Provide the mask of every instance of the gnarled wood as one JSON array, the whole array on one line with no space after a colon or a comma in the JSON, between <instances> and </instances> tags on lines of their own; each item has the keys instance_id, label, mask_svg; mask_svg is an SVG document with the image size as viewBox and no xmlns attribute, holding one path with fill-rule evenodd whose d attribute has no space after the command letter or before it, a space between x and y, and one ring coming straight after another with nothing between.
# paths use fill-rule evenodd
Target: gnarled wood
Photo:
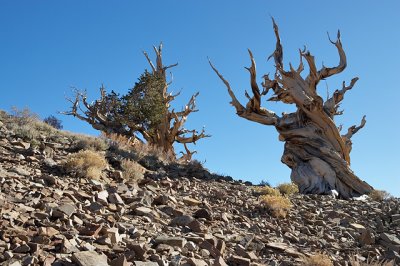
<instances>
[{"instance_id":1,"label":"gnarled wood","mask_svg":"<svg viewBox=\"0 0 400 266\"><path fill-rule=\"evenodd\" d=\"M276 38L276 48L269 58L274 58L276 71L273 80L268 75L264 75L262 85L264 91L261 92L256 81L256 64L250 49L249 51L251 66L247 69L250 73L250 81L252 92L252 98L246 91L245 95L249 100L245 107L238 101L229 83L210 62L211 67L226 86L237 114L245 119L266 125L274 125L279 134L279 139L285 142L285 148L281 161L292 169L291 178L299 187L300 193L327 194L332 190L336 190L343 199L368 193L374 188L358 178L350 168L351 137L364 126L366 121L364 115L360 126L352 126L345 135L341 135L339 129L334 122L334 117L344 112L338 110L345 93L354 86L358 78L354 78L348 87L344 82L341 90L336 90L332 96L324 102L317 92L317 86L320 81L341 72L346 68L347 62L340 38L340 32L338 32L336 42L329 39L335 46L339 55L339 65L332 67L322 67L319 71L316 66L314 57L306 49L300 50L300 63L296 70L290 65L290 70L284 70L283 59L283 51L278 27L273 19L273 26ZM268 101L280 101L287 104L295 104L297 108L296 112L279 116L267 109L261 107L261 97L267 94L271 89L274 94ZM308 64L309 73L304 79L301 74L304 69L303 58Z\"/></svg>"},{"instance_id":2,"label":"gnarled wood","mask_svg":"<svg viewBox=\"0 0 400 266\"><path fill-rule=\"evenodd\" d=\"M168 87L172 81L167 83L166 72L167 69L177 66L177 63L165 67L162 60L162 43L159 47L153 46L156 57L156 63L154 64L147 53L143 52L152 70L152 74L162 78L163 83L162 91L163 103L165 107L161 123L158 124L155 131L151 133L140 124L136 124L126 120L118 111L118 98L112 98L112 96L118 97L116 93L107 94L105 89L101 86L100 93L100 98L91 103L88 103L86 93L75 89L75 99L67 99L72 105L71 110L66 112L62 112L62 114L71 115L90 124L95 129L103 131L107 135L113 133L136 139L142 139L150 145L155 146L163 150L166 154L175 156L174 147L175 142L184 144L185 151L182 162L192 158L193 153L185 146L189 143L195 143L200 139L208 137L203 128L201 132L194 130L188 130L184 128L184 124L191 113L199 111L196 108L196 98L200 93L195 93L181 111L170 110L171 103L180 93L174 95L168 92ZM137 135L141 135L141 138Z\"/></svg>"}]
</instances>

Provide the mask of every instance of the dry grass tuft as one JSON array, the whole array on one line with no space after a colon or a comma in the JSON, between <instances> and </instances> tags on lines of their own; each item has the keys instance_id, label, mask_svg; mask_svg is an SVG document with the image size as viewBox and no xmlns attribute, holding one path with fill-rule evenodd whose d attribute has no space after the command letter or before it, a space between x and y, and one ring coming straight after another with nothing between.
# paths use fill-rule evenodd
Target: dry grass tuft
<instances>
[{"instance_id":1,"label":"dry grass tuft","mask_svg":"<svg viewBox=\"0 0 400 266\"><path fill-rule=\"evenodd\" d=\"M103 137L109 140L111 146L114 150L118 150L126 155L126 153L130 153L130 157L137 161L139 161L146 157L154 157L167 164L171 163L176 161L175 155L171 154L167 154L161 149L157 147L149 145L138 140L133 139L133 140L121 135L115 134L104 134L103 132Z\"/></svg>"},{"instance_id":2,"label":"dry grass tuft","mask_svg":"<svg viewBox=\"0 0 400 266\"><path fill-rule=\"evenodd\" d=\"M255 190L259 193L263 195L280 196L281 196L281 194L279 190L271 187L269 186L262 186L260 187L256 187Z\"/></svg>"},{"instance_id":3,"label":"dry grass tuft","mask_svg":"<svg viewBox=\"0 0 400 266\"><path fill-rule=\"evenodd\" d=\"M102 132L101 136L102 138L110 141L111 143L111 145L117 146L122 149L127 149L125 150L133 149L135 143L136 142L131 140L125 136L113 133L109 134L107 134L104 132Z\"/></svg>"},{"instance_id":4,"label":"dry grass tuft","mask_svg":"<svg viewBox=\"0 0 400 266\"><path fill-rule=\"evenodd\" d=\"M296 184L292 183L283 183L279 185L278 184L277 188L280 192L281 194L289 196L290 195L295 194L299 192L298 186Z\"/></svg>"},{"instance_id":5,"label":"dry grass tuft","mask_svg":"<svg viewBox=\"0 0 400 266\"><path fill-rule=\"evenodd\" d=\"M127 159L123 159L121 162L121 166L123 170L123 174L124 178L131 180L138 181L142 179L143 179L145 170L145 168L135 161L134 161Z\"/></svg>"},{"instance_id":6,"label":"dry grass tuft","mask_svg":"<svg viewBox=\"0 0 400 266\"><path fill-rule=\"evenodd\" d=\"M107 150L109 146L108 145L105 139L101 138L98 138L90 136L78 134L77 135L73 135L76 141L75 148L78 150L85 150L102 151Z\"/></svg>"},{"instance_id":7,"label":"dry grass tuft","mask_svg":"<svg viewBox=\"0 0 400 266\"><path fill-rule=\"evenodd\" d=\"M264 203L271 212L274 217L279 218L285 218L292 205L289 199L280 195L262 195L260 198L261 202Z\"/></svg>"},{"instance_id":8,"label":"dry grass tuft","mask_svg":"<svg viewBox=\"0 0 400 266\"><path fill-rule=\"evenodd\" d=\"M382 201L391 197L390 193L387 192L383 190L374 190L368 194L371 200L376 201Z\"/></svg>"},{"instance_id":9,"label":"dry grass tuft","mask_svg":"<svg viewBox=\"0 0 400 266\"><path fill-rule=\"evenodd\" d=\"M1 113L1 118L7 128L15 133L15 135L26 141L38 140L39 138L52 136L56 131L54 128L40 120L38 115L32 112L27 108L19 109L16 107L12 107L11 114L9 115L5 112Z\"/></svg>"},{"instance_id":10,"label":"dry grass tuft","mask_svg":"<svg viewBox=\"0 0 400 266\"><path fill-rule=\"evenodd\" d=\"M317 254L309 257L303 257L303 261L302 265L305 266L333 266L333 264L329 256L322 254Z\"/></svg>"},{"instance_id":11,"label":"dry grass tuft","mask_svg":"<svg viewBox=\"0 0 400 266\"><path fill-rule=\"evenodd\" d=\"M96 179L100 178L102 171L108 167L107 161L102 154L89 150L83 150L76 153L70 154L67 159L64 166L67 172L76 174L79 177L85 177L89 178Z\"/></svg>"}]
</instances>

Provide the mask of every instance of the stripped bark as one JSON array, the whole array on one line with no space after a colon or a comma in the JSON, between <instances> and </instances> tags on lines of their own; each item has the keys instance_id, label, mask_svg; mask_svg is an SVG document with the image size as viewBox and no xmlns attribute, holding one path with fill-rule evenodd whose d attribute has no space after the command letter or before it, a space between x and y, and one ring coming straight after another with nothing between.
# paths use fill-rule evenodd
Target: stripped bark
<instances>
[{"instance_id":1,"label":"stripped bark","mask_svg":"<svg viewBox=\"0 0 400 266\"><path fill-rule=\"evenodd\" d=\"M171 103L180 93L174 95L168 92L168 87L172 82L167 82L166 71L170 68L177 66L178 63L164 67L162 59L162 44L157 47L153 46L156 57L156 63L154 64L147 53L143 52L152 70L152 75L156 75L162 78L164 85L162 89L163 104L165 105L165 111L161 122L157 126L155 132L150 132L140 124L133 123L125 119L118 111L118 101L110 96L102 86L100 90L100 98L92 103L88 103L86 93L75 89L75 97L72 99L67 99L72 105L70 110L61 114L71 115L90 124L94 129L102 131L108 134L117 134L136 139L142 139L147 143L163 150L166 154L175 156L174 143L179 143L184 144L185 153L182 152L186 162L194 154L187 148L186 144L195 143L200 139L208 137L203 128L200 132L195 130L188 130L184 128L185 122L190 114L198 111L196 108L196 98L199 94L198 92L191 97L189 101L180 112L171 108Z\"/></svg>"},{"instance_id":2,"label":"stripped bark","mask_svg":"<svg viewBox=\"0 0 400 266\"><path fill-rule=\"evenodd\" d=\"M340 58L338 66L332 67L323 67L318 71L314 58L306 48L299 50L300 58L299 66L295 69L289 63L289 70L284 70L283 57L283 52L277 24L272 20L274 30L276 37L276 48L269 58L274 58L276 71L272 80L268 75L263 75L262 92L257 84L256 67L253 55L249 49L251 66L245 69L249 70L252 96L245 92L248 102L245 107L238 101L229 83L221 74L210 61L212 68L225 85L231 98L231 104L235 107L237 115L251 121L275 127L279 134L279 139L285 142L284 154L280 160L292 169L291 178L298 186L301 193L309 194L329 194L332 190L336 190L342 198L348 198L368 193L374 188L358 178L350 168L350 155L352 144L351 139L354 134L365 125L366 120L364 115L360 126L351 126L346 134L340 135L340 129L334 124L334 117L344 112L338 110L346 92L353 88L358 78L354 78L348 87L344 82L341 90L336 90L332 96L324 102L317 92L317 86L320 81L334 75L341 73L346 67L347 62L340 38L340 32L338 32L336 42L329 39L336 48ZM274 95L267 100L272 101L278 101L288 104L295 104L297 108L296 112L279 116L272 111L261 107L261 97L267 95L271 89ZM309 70L308 75L302 75L304 68L303 59L307 62Z\"/></svg>"}]
</instances>

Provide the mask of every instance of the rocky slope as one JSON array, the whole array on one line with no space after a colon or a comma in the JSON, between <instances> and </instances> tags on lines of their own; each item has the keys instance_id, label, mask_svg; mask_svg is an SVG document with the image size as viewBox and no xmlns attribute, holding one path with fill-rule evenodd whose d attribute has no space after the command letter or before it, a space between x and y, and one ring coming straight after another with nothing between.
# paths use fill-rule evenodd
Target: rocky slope
<instances>
[{"instance_id":1,"label":"rocky slope","mask_svg":"<svg viewBox=\"0 0 400 266\"><path fill-rule=\"evenodd\" d=\"M211 174L198 164L181 165L164 163L153 158L143 158L141 162L147 177L138 182L125 179L118 163L121 159L121 153L109 148L106 154L110 165L101 179L78 178L64 172L63 163L69 154L77 151L76 138L50 129L46 134L39 132L33 141L5 122L3 113L3 123L0 119L0 265L116 265L298 265L304 265L305 258L320 253L326 254L335 265L350 265L350 260L356 256L360 262L370 259L389 259L400 263L400 205L398 199L389 199L381 202L356 200L348 201L334 199L329 196L297 195L289 196L293 205L286 218L274 218L263 204L254 186Z\"/></svg>"}]
</instances>

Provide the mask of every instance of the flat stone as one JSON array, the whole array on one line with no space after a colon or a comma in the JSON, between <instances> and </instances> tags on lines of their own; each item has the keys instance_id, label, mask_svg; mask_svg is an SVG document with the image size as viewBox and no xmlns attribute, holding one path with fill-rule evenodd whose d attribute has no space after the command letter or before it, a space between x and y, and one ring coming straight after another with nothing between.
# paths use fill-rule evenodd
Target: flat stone
<instances>
[{"instance_id":1,"label":"flat stone","mask_svg":"<svg viewBox=\"0 0 400 266\"><path fill-rule=\"evenodd\" d=\"M13 251L13 252L18 253L26 253L30 251L31 250L29 246L27 244L23 244L23 245L16 247Z\"/></svg>"},{"instance_id":2,"label":"flat stone","mask_svg":"<svg viewBox=\"0 0 400 266\"><path fill-rule=\"evenodd\" d=\"M174 246L182 248L184 247L187 241L185 238L179 237L160 236L158 236L155 240L155 241L157 244L166 244L172 246Z\"/></svg>"},{"instance_id":3,"label":"flat stone","mask_svg":"<svg viewBox=\"0 0 400 266\"><path fill-rule=\"evenodd\" d=\"M57 166L57 163L51 158L45 158L43 161L43 163L47 166L51 168Z\"/></svg>"},{"instance_id":4,"label":"flat stone","mask_svg":"<svg viewBox=\"0 0 400 266\"><path fill-rule=\"evenodd\" d=\"M96 200L103 205L108 205L108 199L109 193L105 190L98 192L96 196Z\"/></svg>"},{"instance_id":5,"label":"flat stone","mask_svg":"<svg viewBox=\"0 0 400 266\"><path fill-rule=\"evenodd\" d=\"M16 261L9 263L8 266L22 266L21 262L19 261Z\"/></svg>"},{"instance_id":6,"label":"flat stone","mask_svg":"<svg viewBox=\"0 0 400 266\"><path fill-rule=\"evenodd\" d=\"M27 256L22 259L22 264L23 266L28 265L33 265L37 263L38 261L38 259L36 257L32 256Z\"/></svg>"},{"instance_id":7,"label":"flat stone","mask_svg":"<svg viewBox=\"0 0 400 266\"><path fill-rule=\"evenodd\" d=\"M111 193L108 198L108 199L110 203L123 205L124 203L124 202L120 196L118 195L120 194L115 193Z\"/></svg>"},{"instance_id":8,"label":"flat stone","mask_svg":"<svg viewBox=\"0 0 400 266\"><path fill-rule=\"evenodd\" d=\"M21 141L13 141L10 143L14 146L24 149L29 149L30 147L30 143Z\"/></svg>"},{"instance_id":9,"label":"flat stone","mask_svg":"<svg viewBox=\"0 0 400 266\"><path fill-rule=\"evenodd\" d=\"M104 209L104 205L98 202L92 202L89 207L89 208L92 212L97 213Z\"/></svg>"},{"instance_id":10,"label":"flat stone","mask_svg":"<svg viewBox=\"0 0 400 266\"><path fill-rule=\"evenodd\" d=\"M201 204L201 201L199 201L195 199L188 197L183 197L183 202L188 205L191 206L196 206Z\"/></svg>"},{"instance_id":11,"label":"flat stone","mask_svg":"<svg viewBox=\"0 0 400 266\"><path fill-rule=\"evenodd\" d=\"M103 254L98 254L97 252L93 251L80 251L82 252L77 252L72 255L72 260L80 266L108 266L107 260L107 256Z\"/></svg>"},{"instance_id":12,"label":"flat stone","mask_svg":"<svg viewBox=\"0 0 400 266\"><path fill-rule=\"evenodd\" d=\"M216 258L214 262L214 266L228 266L228 265L224 260L222 256L220 256Z\"/></svg>"},{"instance_id":13,"label":"flat stone","mask_svg":"<svg viewBox=\"0 0 400 266\"><path fill-rule=\"evenodd\" d=\"M52 186L56 184L57 184L57 180L54 176L50 175L44 175L43 177L42 175L42 180L44 181L47 186Z\"/></svg>"},{"instance_id":14,"label":"flat stone","mask_svg":"<svg viewBox=\"0 0 400 266\"><path fill-rule=\"evenodd\" d=\"M205 231L205 229L201 223L197 220L194 220L187 225L193 232L195 232L199 233Z\"/></svg>"},{"instance_id":15,"label":"flat stone","mask_svg":"<svg viewBox=\"0 0 400 266\"><path fill-rule=\"evenodd\" d=\"M18 166L14 166L10 171L23 176L29 176L30 174L31 173L27 170L23 168Z\"/></svg>"},{"instance_id":16,"label":"flat stone","mask_svg":"<svg viewBox=\"0 0 400 266\"><path fill-rule=\"evenodd\" d=\"M7 259L7 260L12 258L14 255L12 251L5 251L7 252L3 252L5 253L3 254L5 259Z\"/></svg>"},{"instance_id":17,"label":"flat stone","mask_svg":"<svg viewBox=\"0 0 400 266\"><path fill-rule=\"evenodd\" d=\"M152 209L147 207L139 207L135 209L135 213L138 215L144 216L149 214L152 213Z\"/></svg>"},{"instance_id":18,"label":"flat stone","mask_svg":"<svg viewBox=\"0 0 400 266\"><path fill-rule=\"evenodd\" d=\"M250 266L250 261L251 263L250 259L245 258L238 256L231 256L229 260L230 264L228 265L237 266Z\"/></svg>"},{"instance_id":19,"label":"flat stone","mask_svg":"<svg viewBox=\"0 0 400 266\"><path fill-rule=\"evenodd\" d=\"M44 236L52 237L53 236L60 233L59 232L59 231L52 227L40 227L38 231L39 235Z\"/></svg>"},{"instance_id":20,"label":"flat stone","mask_svg":"<svg viewBox=\"0 0 400 266\"><path fill-rule=\"evenodd\" d=\"M139 261L134 261L134 265L137 266L158 266L160 265L156 262L154 262L148 261L149 262Z\"/></svg>"},{"instance_id":21,"label":"flat stone","mask_svg":"<svg viewBox=\"0 0 400 266\"><path fill-rule=\"evenodd\" d=\"M354 229L358 231L359 232L365 231L366 229L363 225L355 223L350 223L349 226Z\"/></svg>"},{"instance_id":22,"label":"flat stone","mask_svg":"<svg viewBox=\"0 0 400 266\"><path fill-rule=\"evenodd\" d=\"M192 216L187 215L183 215L181 216L175 217L175 218L171 220L170 225L173 226L187 226L187 225L195 220Z\"/></svg>"},{"instance_id":23,"label":"flat stone","mask_svg":"<svg viewBox=\"0 0 400 266\"><path fill-rule=\"evenodd\" d=\"M117 258L111 261L110 266L129 266L130 264L127 260L125 256L123 255L122 255Z\"/></svg>"},{"instance_id":24,"label":"flat stone","mask_svg":"<svg viewBox=\"0 0 400 266\"><path fill-rule=\"evenodd\" d=\"M63 204L56 209L63 213L69 217L76 211L76 209L75 205L69 204L70 203L67 203Z\"/></svg>"},{"instance_id":25,"label":"flat stone","mask_svg":"<svg viewBox=\"0 0 400 266\"><path fill-rule=\"evenodd\" d=\"M387 242L394 245L400 245L400 240L395 236L397 235L386 233L381 233L380 236L380 238L386 242Z\"/></svg>"},{"instance_id":26,"label":"flat stone","mask_svg":"<svg viewBox=\"0 0 400 266\"><path fill-rule=\"evenodd\" d=\"M184 247L188 250L191 251L193 251L197 249L197 245L193 242L192 241L188 241L185 245Z\"/></svg>"},{"instance_id":27,"label":"flat stone","mask_svg":"<svg viewBox=\"0 0 400 266\"><path fill-rule=\"evenodd\" d=\"M79 250L74 240L69 240L66 238L64 238L62 242L62 252L64 253L71 254L69 253L79 252Z\"/></svg>"},{"instance_id":28,"label":"flat stone","mask_svg":"<svg viewBox=\"0 0 400 266\"><path fill-rule=\"evenodd\" d=\"M107 230L107 233L110 239L112 244L116 244L120 242L121 240L121 238L118 231L118 228L111 228Z\"/></svg>"},{"instance_id":29,"label":"flat stone","mask_svg":"<svg viewBox=\"0 0 400 266\"><path fill-rule=\"evenodd\" d=\"M208 251L213 258L217 258L217 257L221 256L221 254L219 250L212 244L209 241L205 240L199 246L199 247Z\"/></svg>"},{"instance_id":30,"label":"flat stone","mask_svg":"<svg viewBox=\"0 0 400 266\"><path fill-rule=\"evenodd\" d=\"M208 220L212 220L211 213L210 211L204 208L202 208L198 210L193 214L194 219L195 218L203 218Z\"/></svg>"},{"instance_id":31,"label":"flat stone","mask_svg":"<svg viewBox=\"0 0 400 266\"><path fill-rule=\"evenodd\" d=\"M145 254L147 250L147 248L145 244L143 243L132 243L127 246L128 248L129 249L134 251L135 255L138 259L145 259Z\"/></svg>"},{"instance_id":32,"label":"flat stone","mask_svg":"<svg viewBox=\"0 0 400 266\"><path fill-rule=\"evenodd\" d=\"M289 255L297 257L299 257L303 255L301 253L297 251L292 247L287 244L278 242L270 242L272 243L267 243L266 246L270 248L277 249L283 251Z\"/></svg>"}]
</instances>

